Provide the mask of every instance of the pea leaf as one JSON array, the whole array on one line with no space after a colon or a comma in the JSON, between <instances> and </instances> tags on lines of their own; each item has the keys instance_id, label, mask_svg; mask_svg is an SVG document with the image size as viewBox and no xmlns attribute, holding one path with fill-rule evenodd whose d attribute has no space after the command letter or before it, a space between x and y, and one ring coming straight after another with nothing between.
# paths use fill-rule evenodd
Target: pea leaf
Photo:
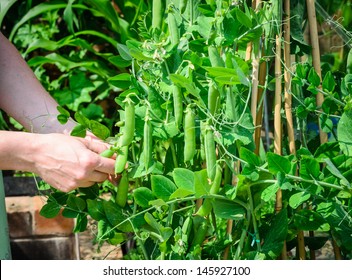
<instances>
[{"instance_id":1,"label":"pea leaf","mask_svg":"<svg viewBox=\"0 0 352 280\"><path fill-rule=\"evenodd\" d=\"M246 209L242 206L235 202L230 200L218 199L214 199L213 203L212 201L214 211L216 216L217 217L225 219L238 220L244 219L246 213Z\"/></svg>"},{"instance_id":2,"label":"pea leaf","mask_svg":"<svg viewBox=\"0 0 352 280\"><path fill-rule=\"evenodd\" d=\"M175 168L173 172L173 178L177 187L183 189L187 190L191 192L194 192L194 188L195 182L194 173L190 170L183 168Z\"/></svg>"},{"instance_id":3,"label":"pea leaf","mask_svg":"<svg viewBox=\"0 0 352 280\"><path fill-rule=\"evenodd\" d=\"M309 72L308 76L308 80L314 87L318 87L319 86L321 81L319 76L315 70L316 69L312 68L311 69Z\"/></svg>"},{"instance_id":4,"label":"pea leaf","mask_svg":"<svg viewBox=\"0 0 352 280\"><path fill-rule=\"evenodd\" d=\"M336 84L332 74L331 71L328 71L324 77L322 85L323 89L329 92L333 92L333 91L335 88Z\"/></svg>"},{"instance_id":5,"label":"pea leaf","mask_svg":"<svg viewBox=\"0 0 352 280\"><path fill-rule=\"evenodd\" d=\"M310 230L312 231L317 230L323 226L326 222L324 218L318 213L314 211L306 209L303 209L294 214L294 223L297 228L301 230L305 230L309 231Z\"/></svg>"},{"instance_id":6,"label":"pea leaf","mask_svg":"<svg viewBox=\"0 0 352 280\"><path fill-rule=\"evenodd\" d=\"M282 172L283 174L287 174L290 172L291 168L291 162L286 158L277 154L270 152L267 153L267 158L269 171L275 175L279 172Z\"/></svg>"},{"instance_id":7,"label":"pea leaf","mask_svg":"<svg viewBox=\"0 0 352 280\"><path fill-rule=\"evenodd\" d=\"M79 212L84 211L86 207L86 203L84 199L81 198L76 196L77 195L70 194L67 200L67 204L70 208Z\"/></svg>"},{"instance_id":8,"label":"pea leaf","mask_svg":"<svg viewBox=\"0 0 352 280\"><path fill-rule=\"evenodd\" d=\"M101 220L105 218L105 214L103 206L103 202L101 201L89 199L87 201L87 206L89 215L95 220L97 221Z\"/></svg>"},{"instance_id":9,"label":"pea leaf","mask_svg":"<svg viewBox=\"0 0 352 280\"><path fill-rule=\"evenodd\" d=\"M262 247L262 251L268 258L274 259L281 253L287 234L288 230L287 219L288 219L287 214L287 209L285 208L275 215L270 225L269 230L264 237L264 243Z\"/></svg>"},{"instance_id":10,"label":"pea leaf","mask_svg":"<svg viewBox=\"0 0 352 280\"><path fill-rule=\"evenodd\" d=\"M308 193L303 191L293 194L289 199L289 205L293 208L295 209L310 198L311 195Z\"/></svg>"},{"instance_id":11,"label":"pea leaf","mask_svg":"<svg viewBox=\"0 0 352 280\"><path fill-rule=\"evenodd\" d=\"M169 199L171 194L176 191L177 187L176 186L171 180L166 177L162 175L152 175L151 180L151 186L153 194L158 198L163 199L161 200L168 201Z\"/></svg>"},{"instance_id":12,"label":"pea leaf","mask_svg":"<svg viewBox=\"0 0 352 280\"><path fill-rule=\"evenodd\" d=\"M143 187L138 187L133 193L134 198L136 203L140 206L144 208L150 207L149 206L149 202L155 199L155 197L151 190L149 188Z\"/></svg>"},{"instance_id":13,"label":"pea leaf","mask_svg":"<svg viewBox=\"0 0 352 280\"><path fill-rule=\"evenodd\" d=\"M340 147L343 153L348 156L352 156L352 125L351 127L352 119L352 110L348 110L342 114L341 118L338 123L337 130L338 139Z\"/></svg>"},{"instance_id":14,"label":"pea leaf","mask_svg":"<svg viewBox=\"0 0 352 280\"><path fill-rule=\"evenodd\" d=\"M61 208L61 206L55 202L49 202L43 206L40 211L40 215L41 215L46 218L52 218L56 217L59 213Z\"/></svg>"},{"instance_id":15,"label":"pea leaf","mask_svg":"<svg viewBox=\"0 0 352 280\"><path fill-rule=\"evenodd\" d=\"M107 219L111 225L124 232L132 232L133 230L133 226L132 228L131 221L127 218L130 216L126 213L124 213L122 208L120 207L115 203L111 201L104 201L103 204L104 211Z\"/></svg>"},{"instance_id":16,"label":"pea leaf","mask_svg":"<svg viewBox=\"0 0 352 280\"><path fill-rule=\"evenodd\" d=\"M209 194L210 189L210 185L208 181L207 171L206 169L202 169L202 170L194 172L195 188L195 196L198 198L204 195Z\"/></svg>"}]
</instances>

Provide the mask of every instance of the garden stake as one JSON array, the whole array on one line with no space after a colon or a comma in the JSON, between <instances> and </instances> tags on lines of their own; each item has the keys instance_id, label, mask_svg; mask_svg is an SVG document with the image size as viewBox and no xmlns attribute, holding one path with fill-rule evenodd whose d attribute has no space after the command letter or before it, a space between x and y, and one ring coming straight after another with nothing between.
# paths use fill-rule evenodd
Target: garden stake
<instances>
[{"instance_id":1,"label":"garden stake","mask_svg":"<svg viewBox=\"0 0 352 280\"><path fill-rule=\"evenodd\" d=\"M314 68L316 72L320 78L321 81L322 79L320 57L319 39L318 36L317 23L315 5L315 0L307 0L307 7L309 26L310 36L310 40L312 48L312 63ZM320 118L319 121L319 129L320 143L322 144L328 142L328 137L326 132L322 131L320 123ZM319 91L316 96L316 103L319 111L324 101L324 97L323 94ZM341 257L340 250L334 241L333 241L335 257L338 261ZM321 89L321 84L318 88Z\"/></svg>"},{"instance_id":2,"label":"garden stake","mask_svg":"<svg viewBox=\"0 0 352 280\"><path fill-rule=\"evenodd\" d=\"M284 53L285 69L284 73L285 81L285 111L287 122L287 126L289 142L289 147L290 153L295 155L296 151L294 135L294 127L292 113L292 96L290 92L291 90L291 60L290 55L291 57L290 48L290 0L285 0L284 5L284 11L285 17L283 26L284 28ZM304 240L304 235L302 231L298 231L297 236L298 247L299 259L304 260L306 259L306 256Z\"/></svg>"},{"instance_id":3,"label":"garden stake","mask_svg":"<svg viewBox=\"0 0 352 280\"><path fill-rule=\"evenodd\" d=\"M309 26L310 34L310 38L312 49L312 63L315 70L321 79L321 69L320 56L319 41L317 28L317 24L315 6L315 1L313 0L307 0L307 7ZM320 125L319 124L319 128L320 142L322 144L328 142L327 133L323 132ZM322 93L318 92L316 96L316 101L318 109L319 108L321 107L324 101L324 97ZM321 89L321 85L319 88Z\"/></svg>"}]
</instances>

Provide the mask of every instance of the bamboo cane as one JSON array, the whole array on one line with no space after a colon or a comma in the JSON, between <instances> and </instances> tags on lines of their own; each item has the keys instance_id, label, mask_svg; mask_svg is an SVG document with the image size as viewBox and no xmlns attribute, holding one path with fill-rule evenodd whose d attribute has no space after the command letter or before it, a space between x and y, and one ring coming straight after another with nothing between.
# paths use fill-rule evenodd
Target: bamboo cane
<instances>
[{"instance_id":1,"label":"bamboo cane","mask_svg":"<svg viewBox=\"0 0 352 280\"><path fill-rule=\"evenodd\" d=\"M263 103L262 99L263 99L264 86L266 81L267 73L267 63L263 60L259 65L259 75L257 93L256 95L257 99L257 111L255 115L255 139L254 137L255 143L255 153L259 155L260 145L261 136L263 117ZM262 57L264 53L264 46L262 46Z\"/></svg>"},{"instance_id":2,"label":"bamboo cane","mask_svg":"<svg viewBox=\"0 0 352 280\"><path fill-rule=\"evenodd\" d=\"M315 2L314 0L306 0L307 7L308 19L309 22L310 40L312 48L312 59L313 67L322 81L321 69L320 56L320 52L318 32L316 15ZM319 122L319 130L320 144L327 143L328 139L327 133L321 130L320 119ZM321 107L324 101L324 97L322 93L318 92L316 96L316 103L318 108L322 108ZM341 259L341 255L340 250L333 240L335 257L337 259ZM321 89L321 86L318 87Z\"/></svg>"},{"instance_id":3,"label":"bamboo cane","mask_svg":"<svg viewBox=\"0 0 352 280\"><path fill-rule=\"evenodd\" d=\"M291 154L296 154L295 140L294 133L294 126L292 114L292 105L291 84L291 65L290 42L290 0L284 0L284 11L285 17L283 26L284 28L284 53L285 69L284 73L285 81L285 93L284 97L285 103L285 113L287 121L287 129L289 141L289 149ZM297 234L298 247L299 259L303 260L306 259L306 256L304 240L304 235L302 231L299 231Z\"/></svg>"},{"instance_id":4,"label":"bamboo cane","mask_svg":"<svg viewBox=\"0 0 352 280\"><path fill-rule=\"evenodd\" d=\"M315 7L315 1L313 0L307 0L307 8L309 25L311 45L312 47L312 60L313 66L315 70L321 79L321 71L320 54L319 41L318 36L317 23ZM324 97L322 93L318 92L316 96L316 103L319 109L321 107L324 101ZM319 124L320 138L320 143L322 144L327 142L328 140L327 133L326 133L321 130L321 126Z\"/></svg>"}]
</instances>

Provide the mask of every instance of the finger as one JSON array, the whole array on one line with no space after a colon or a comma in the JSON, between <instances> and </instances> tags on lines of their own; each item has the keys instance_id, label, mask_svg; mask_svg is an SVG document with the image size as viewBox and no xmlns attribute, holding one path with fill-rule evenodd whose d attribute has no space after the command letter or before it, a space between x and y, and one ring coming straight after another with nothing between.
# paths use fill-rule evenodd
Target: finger
<instances>
[{"instance_id":1,"label":"finger","mask_svg":"<svg viewBox=\"0 0 352 280\"><path fill-rule=\"evenodd\" d=\"M91 172L91 173L87 179L87 181L98 183L99 183L103 182L109 178L109 174L100 172L98 171L95 171Z\"/></svg>"},{"instance_id":2,"label":"finger","mask_svg":"<svg viewBox=\"0 0 352 280\"><path fill-rule=\"evenodd\" d=\"M101 141L92 140L91 138L88 139L78 138L88 149L98 154L99 154L109 148L109 146L108 144Z\"/></svg>"},{"instance_id":3,"label":"finger","mask_svg":"<svg viewBox=\"0 0 352 280\"><path fill-rule=\"evenodd\" d=\"M115 172L115 160L111 158L109 158L99 157L99 162L95 169L97 171L108 174L114 174Z\"/></svg>"}]
</instances>

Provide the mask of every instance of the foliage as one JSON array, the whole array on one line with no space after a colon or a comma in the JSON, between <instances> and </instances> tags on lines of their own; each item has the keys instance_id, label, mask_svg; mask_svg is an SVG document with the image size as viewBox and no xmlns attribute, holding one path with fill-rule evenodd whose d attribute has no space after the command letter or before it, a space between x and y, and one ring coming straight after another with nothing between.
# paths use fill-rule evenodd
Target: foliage
<instances>
[{"instance_id":1,"label":"foliage","mask_svg":"<svg viewBox=\"0 0 352 280\"><path fill-rule=\"evenodd\" d=\"M253 82L253 64L246 57L247 44L252 42L254 53L264 46L263 61L268 68L264 91L266 96L271 97L275 80L273 70L274 44L281 22L281 7L274 1L266 1L260 9L252 9L243 1L212 0L128 1L115 1L118 10L107 1L52 1L34 6L14 25L11 35L23 50L37 74L61 105L59 118L63 123L72 113L79 124L73 135L84 136L87 128L113 145L111 150L117 153L117 164L128 162L128 167L122 173L120 185L116 187L106 182L89 188L81 188L71 193L63 193L53 190L41 212L46 217L56 216L63 207L63 216L77 219L76 232L85 231L88 215L98 222L96 241L122 244L131 238L136 241L136 247L124 258L158 259L277 259L286 245L288 249L296 248L296 236L299 231L315 231L324 236L308 239L307 246L311 249L320 249L328 238L333 237L345 258L351 258L352 244L352 208L351 166L352 158L351 75L341 71L334 73L329 65L324 65L322 80L309 62L297 62L292 75L293 112L295 117L297 154L290 154L286 132L284 138L282 155L275 153L271 145L267 151L261 144L260 153L255 152L254 134L255 128L250 108ZM303 33L304 1L297 1L291 15L292 33L292 53L298 58L311 55L311 48L304 40ZM114 100L119 115L104 114L98 105L103 100ZM46 15L41 19L47 22L46 27L26 23L40 14ZM319 125L329 136L329 142L319 145ZM282 190L283 208L277 210L276 193ZM319 108L314 97L319 93L324 94L324 103ZM65 20L65 32L58 32L57 18ZM49 64L58 72L54 79L46 69ZM28 39L28 30L33 30L32 40ZM34 55L39 50L49 52Z\"/></svg>"}]
</instances>

